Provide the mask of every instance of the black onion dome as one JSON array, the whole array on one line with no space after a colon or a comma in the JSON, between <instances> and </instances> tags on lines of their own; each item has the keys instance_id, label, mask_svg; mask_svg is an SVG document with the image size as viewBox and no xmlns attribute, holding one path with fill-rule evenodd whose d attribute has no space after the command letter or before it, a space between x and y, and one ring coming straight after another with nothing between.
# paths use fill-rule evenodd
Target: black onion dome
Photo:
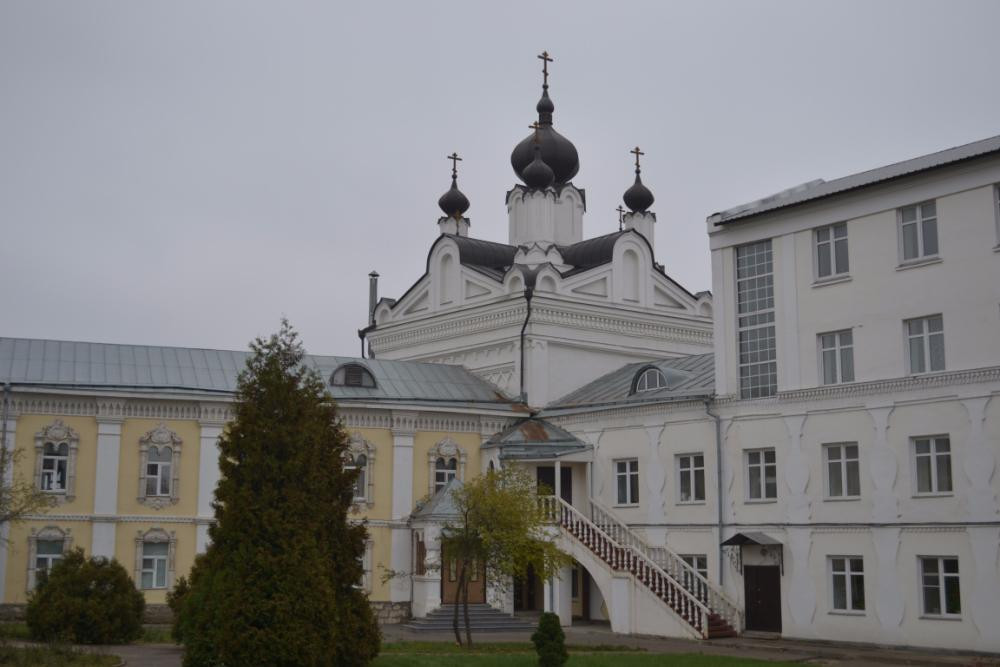
<instances>
[{"instance_id":1,"label":"black onion dome","mask_svg":"<svg viewBox=\"0 0 1000 667\"><path fill-rule=\"evenodd\" d=\"M545 189L553 184L555 177L554 172L541 157L540 144L534 144L534 158L522 171L520 176L529 189Z\"/></svg>"},{"instance_id":2,"label":"black onion dome","mask_svg":"<svg viewBox=\"0 0 1000 667\"><path fill-rule=\"evenodd\" d=\"M645 212L653 204L654 200L653 194L642 182L639 174L637 170L634 184L626 190L623 196L624 203L634 212Z\"/></svg>"},{"instance_id":3,"label":"black onion dome","mask_svg":"<svg viewBox=\"0 0 1000 667\"><path fill-rule=\"evenodd\" d=\"M446 216L452 217L458 220L470 208L470 203L467 197L458 189L456 178L453 176L451 188L440 197L438 202L439 206Z\"/></svg>"},{"instance_id":4,"label":"black onion dome","mask_svg":"<svg viewBox=\"0 0 1000 667\"><path fill-rule=\"evenodd\" d=\"M579 172L579 159L577 150L573 143L555 130L552 125L552 116L555 106L544 88L542 96L536 106L539 127L537 131L538 141L541 146L541 159L554 172L554 183L560 185L568 182ZM511 155L511 164L516 175L524 180L523 171L533 160L533 145L536 134L533 132L515 147Z\"/></svg>"}]
</instances>

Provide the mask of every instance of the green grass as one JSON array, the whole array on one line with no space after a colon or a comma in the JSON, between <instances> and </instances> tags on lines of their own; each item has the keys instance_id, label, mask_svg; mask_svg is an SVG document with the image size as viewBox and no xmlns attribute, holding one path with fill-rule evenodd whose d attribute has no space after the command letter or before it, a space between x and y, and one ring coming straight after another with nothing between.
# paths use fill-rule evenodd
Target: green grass
<instances>
[{"instance_id":1,"label":"green grass","mask_svg":"<svg viewBox=\"0 0 1000 667\"><path fill-rule=\"evenodd\" d=\"M0 622L0 639L31 641L31 635L25 622ZM170 633L170 626L158 625L147 625L143 627L143 636L138 640L138 643L173 643ZM0 661L0 665L5 664Z\"/></svg>"},{"instance_id":2,"label":"green grass","mask_svg":"<svg viewBox=\"0 0 1000 667\"><path fill-rule=\"evenodd\" d=\"M470 655L468 651L451 642L409 641L401 642L386 642L381 645L380 653L387 655L431 655L454 654ZM471 654L520 654L529 653L534 655L534 645L529 642L474 642ZM645 649L619 645L596 645L590 646L567 644L567 649L571 652L584 652L588 653L607 652L623 653L630 652L640 652Z\"/></svg>"},{"instance_id":3,"label":"green grass","mask_svg":"<svg viewBox=\"0 0 1000 667\"><path fill-rule=\"evenodd\" d=\"M0 646L0 665L7 667L113 667L122 661L115 655L100 655L57 647L22 647Z\"/></svg>"},{"instance_id":4,"label":"green grass","mask_svg":"<svg viewBox=\"0 0 1000 667\"><path fill-rule=\"evenodd\" d=\"M724 667L761 666L773 667L781 665L790 667L796 663L759 661L750 659L690 654L666 654L601 652L603 653L574 653L570 657L566 667ZM467 665L474 667L533 667L539 663L535 652L493 654L489 653L476 653L475 644L471 653L427 654L397 654L387 653L379 656L373 664L377 667L459 667Z\"/></svg>"}]
</instances>

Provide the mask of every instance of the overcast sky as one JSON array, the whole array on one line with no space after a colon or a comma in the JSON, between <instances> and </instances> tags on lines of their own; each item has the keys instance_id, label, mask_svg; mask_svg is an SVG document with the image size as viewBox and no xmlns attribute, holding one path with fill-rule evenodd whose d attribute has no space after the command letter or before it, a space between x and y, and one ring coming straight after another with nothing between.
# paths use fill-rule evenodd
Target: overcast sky
<instances>
[{"instance_id":1,"label":"overcast sky","mask_svg":"<svg viewBox=\"0 0 1000 667\"><path fill-rule=\"evenodd\" d=\"M286 314L313 353L358 354L356 330L366 322L368 271L381 272L381 296L398 297L423 273L428 248L438 234L436 200L449 186L449 152L461 153L460 186L470 199L473 236L507 242L505 193L515 181L509 152L529 131L540 90L540 51L552 53L551 84L556 128L577 145L582 165L574 183L587 190L586 237L616 230L619 199L632 175L628 150L637 144L645 151L643 179L656 195L656 253L668 273L692 291L711 289L706 215L817 178L831 178L999 134L1000 2L556 2L188 2L3 0L0 17L0 336L242 349L253 336L273 332Z\"/></svg>"}]
</instances>

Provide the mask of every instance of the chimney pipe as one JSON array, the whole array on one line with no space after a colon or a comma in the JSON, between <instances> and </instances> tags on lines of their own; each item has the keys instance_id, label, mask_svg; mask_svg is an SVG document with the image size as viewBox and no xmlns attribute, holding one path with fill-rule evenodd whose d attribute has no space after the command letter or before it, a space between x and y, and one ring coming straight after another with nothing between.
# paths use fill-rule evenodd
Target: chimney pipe
<instances>
[{"instance_id":1,"label":"chimney pipe","mask_svg":"<svg viewBox=\"0 0 1000 667\"><path fill-rule=\"evenodd\" d=\"M369 283L369 326L375 325L375 317L374 313L378 298L378 282L379 274L373 270L369 275L370 282Z\"/></svg>"}]
</instances>

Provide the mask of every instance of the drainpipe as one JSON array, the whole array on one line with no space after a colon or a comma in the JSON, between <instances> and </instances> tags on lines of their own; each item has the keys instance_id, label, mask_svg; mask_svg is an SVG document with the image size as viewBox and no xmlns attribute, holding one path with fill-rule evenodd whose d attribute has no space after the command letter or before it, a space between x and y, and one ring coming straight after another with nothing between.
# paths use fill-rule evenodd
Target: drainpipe
<instances>
[{"instance_id":1,"label":"drainpipe","mask_svg":"<svg viewBox=\"0 0 1000 667\"><path fill-rule=\"evenodd\" d=\"M531 315L531 302L533 295L533 287L526 287L524 291L524 295L526 302L526 316L520 332L520 398L521 402L527 405L528 401L525 385L525 365L526 361L525 344L526 331Z\"/></svg>"},{"instance_id":2,"label":"drainpipe","mask_svg":"<svg viewBox=\"0 0 1000 667\"><path fill-rule=\"evenodd\" d=\"M0 469L0 481L5 480L8 472L6 468L11 462L7 454L7 444L6 442L11 386L10 382L5 382L3 386L2 413L2 418L0 418L0 459L3 463L2 469Z\"/></svg>"},{"instance_id":3,"label":"drainpipe","mask_svg":"<svg viewBox=\"0 0 1000 667\"><path fill-rule=\"evenodd\" d=\"M703 398L706 414L714 420L716 449L717 521L718 538L719 542L718 551L718 566L719 586L723 586L724 568L723 550L721 543L723 524L723 495L722 472L722 461L723 451L722 442L721 419L718 414L712 412L711 407L714 397Z\"/></svg>"}]
</instances>

